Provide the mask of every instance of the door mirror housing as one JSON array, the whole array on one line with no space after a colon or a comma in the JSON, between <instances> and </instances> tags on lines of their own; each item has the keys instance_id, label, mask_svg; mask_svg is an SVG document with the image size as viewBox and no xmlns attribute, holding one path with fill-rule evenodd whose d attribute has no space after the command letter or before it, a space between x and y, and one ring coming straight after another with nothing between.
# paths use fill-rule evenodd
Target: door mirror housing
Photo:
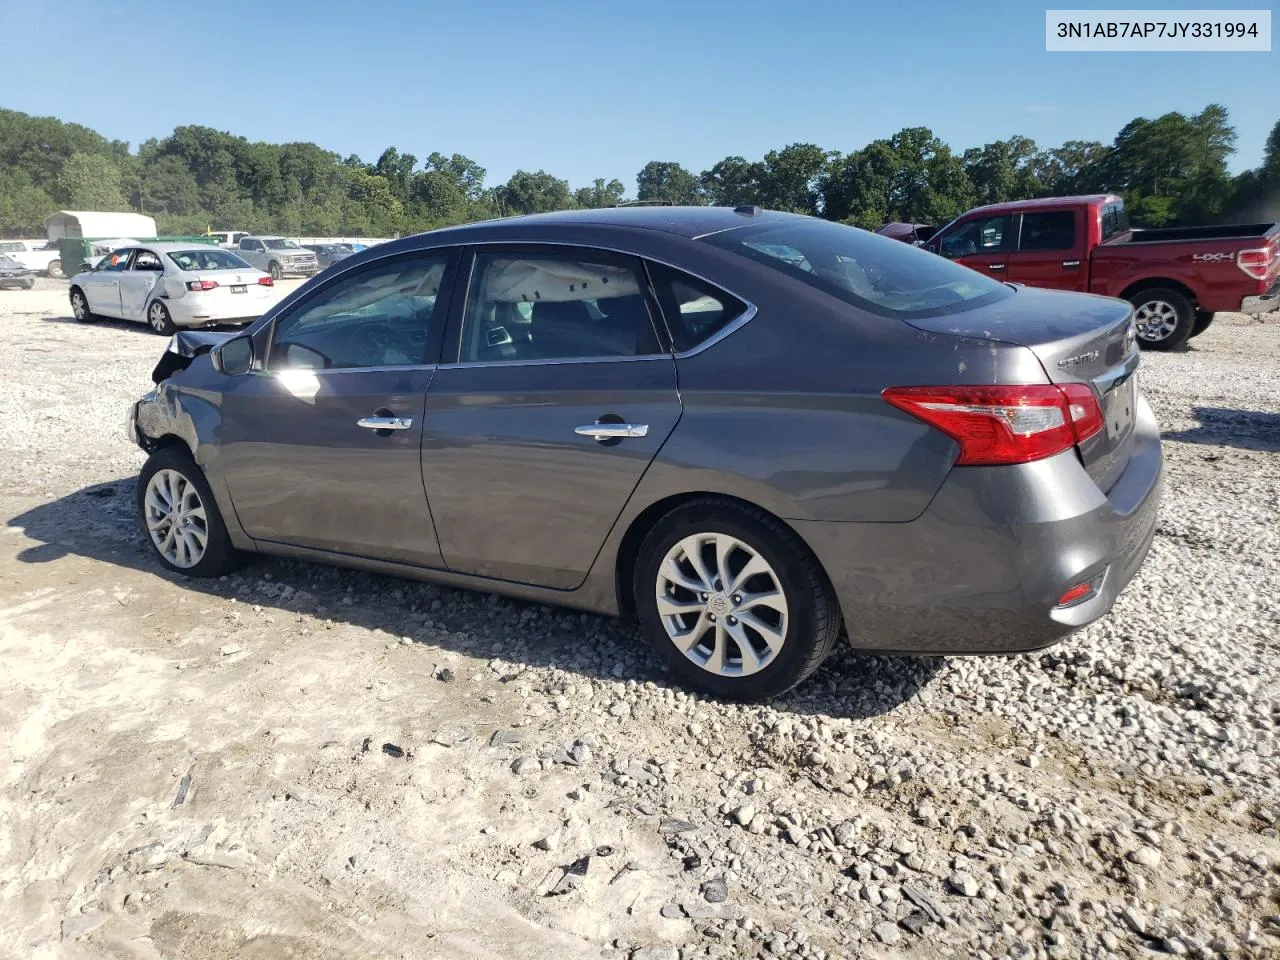
<instances>
[{"instance_id":1,"label":"door mirror housing","mask_svg":"<svg viewBox=\"0 0 1280 960\"><path fill-rule=\"evenodd\" d=\"M253 339L247 335L241 335L222 343L211 352L211 362L216 371L229 376L240 376L248 373L252 368L254 353Z\"/></svg>"}]
</instances>

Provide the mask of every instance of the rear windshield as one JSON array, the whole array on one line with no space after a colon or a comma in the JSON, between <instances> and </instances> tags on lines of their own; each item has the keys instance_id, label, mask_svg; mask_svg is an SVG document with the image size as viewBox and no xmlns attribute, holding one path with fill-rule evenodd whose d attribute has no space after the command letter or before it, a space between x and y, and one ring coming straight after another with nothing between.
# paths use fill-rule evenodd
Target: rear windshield
<instances>
[{"instance_id":1,"label":"rear windshield","mask_svg":"<svg viewBox=\"0 0 1280 960\"><path fill-rule=\"evenodd\" d=\"M991 303L1012 295L1012 289L969 268L902 242L847 226L816 219L801 220L734 229L704 237L704 241L750 258L872 313L903 318L948 314Z\"/></svg>"},{"instance_id":2,"label":"rear windshield","mask_svg":"<svg viewBox=\"0 0 1280 960\"><path fill-rule=\"evenodd\" d=\"M13 269L22 267L19 263L6 255L0 253L0 268L9 269Z\"/></svg>"},{"instance_id":3,"label":"rear windshield","mask_svg":"<svg viewBox=\"0 0 1280 960\"><path fill-rule=\"evenodd\" d=\"M264 242L269 249L298 249L298 245L291 240L283 239L269 239Z\"/></svg>"},{"instance_id":4,"label":"rear windshield","mask_svg":"<svg viewBox=\"0 0 1280 960\"><path fill-rule=\"evenodd\" d=\"M196 271L230 269L254 269L245 261L229 251L209 247L202 249L195 249L171 252L166 255L183 271Z\"/></svg>"}]
</instances>

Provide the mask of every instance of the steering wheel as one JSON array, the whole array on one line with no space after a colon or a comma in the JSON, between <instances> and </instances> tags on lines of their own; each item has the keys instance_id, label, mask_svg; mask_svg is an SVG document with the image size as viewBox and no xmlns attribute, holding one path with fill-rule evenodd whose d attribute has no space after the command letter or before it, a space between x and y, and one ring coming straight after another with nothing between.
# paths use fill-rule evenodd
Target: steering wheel
<instances>
[{"instance_id":1,"label":"steering wheel","mask_svg":"<svg viewBox=\"0 0 1280 960\"><path fill-rule=\"evenodd\" d=\"M368 360L368 365L377 365L389 362L392 352L400 354L404 363L412 363L416 358L421 358L422 351L416 348L411 339L394 330L387 323L371 323L349 328L341 339L342 353L349 353Z\"/></svg>"}]
</instances>

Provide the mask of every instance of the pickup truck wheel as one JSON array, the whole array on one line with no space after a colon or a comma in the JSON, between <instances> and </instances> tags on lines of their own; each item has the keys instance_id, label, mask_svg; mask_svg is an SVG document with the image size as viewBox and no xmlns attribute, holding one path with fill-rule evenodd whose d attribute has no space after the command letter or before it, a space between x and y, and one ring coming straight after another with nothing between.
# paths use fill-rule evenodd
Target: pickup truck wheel
<instances>
[{"instance_id":1,"label":"pickup truck wheel","mask_svg":"<svg viewBox=\"0 0 1280 960\"><path fill-rule=\"evenodd\" d=\"M1211 325L1215 318L1215 313L1209 311L1199 310L1195 310L1195 321L1189 337L1193 338L1199 335Z\"/></svg>"},{"instance_id":2,"label":"pickup truck wheel","mask_svg":"<svg viewBox=\"0 0 1280 960\"><path fill-rule=\"evenodd\" d=\"M282 271L279 263L273 260L269 264L268 271L274 283L277 282L282 278Z\"/></svg>"},{"instance_id":3,"label":"pickup truck wheel","mask_svg":"<svg viewBox=\"0 0 1280 960\"><path fill-rule=\"evenodd\" d=\"M46 269L47 274L50 278L57 279L64 278L65 274L63 273L62 266L60 259L53 259L48 265Z\"/></svg>"},{"instance_id":4,"label":"pickup truck wheel","mask_svg":"<svg viewBox=\"0 0 1280 960\"><path fill-rule=\"evenodd\" d=\"M1128 297L1134 308L1134 316L1139 344L1142 348L1164 351L1174 350L1183 346L1192 334L1192 330L1195 323L1195 312L1191 304L1184 295L1174 289L1153 287L1141 290Z\"/></svg>"}]
</instances>

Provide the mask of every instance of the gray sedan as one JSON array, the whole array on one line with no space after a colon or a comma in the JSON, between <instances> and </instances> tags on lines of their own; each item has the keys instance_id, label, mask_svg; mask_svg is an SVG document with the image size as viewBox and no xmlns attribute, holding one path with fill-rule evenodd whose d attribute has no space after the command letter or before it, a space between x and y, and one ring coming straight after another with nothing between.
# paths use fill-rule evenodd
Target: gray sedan
<instances>
[{"instance_id":1,"label":"gray sedan","mask_svg":"<svg viewBox=\"0 0 1280 960\"><path fill-rule=\"evenodd\" d=\"M549 214L451 228L388 243L346 259L281 302L239 336L180 331L155 370L156 388L130 410L128 434L150 454L137 486L141 527L164 567L193 576L217 576L254 551L332 563L634 617L683 683L725 698L756 699L780 694L812 674L844 633L857 650L935 654L1000 653L1040 649L1105 614L1141 565L1152 539L1161 483L1160 431L1137 385L1138 355L1129 305L1112 299L1008 286L909 245L829 222L754 209L650 207Z\"/></svg>"}]
</instances>

